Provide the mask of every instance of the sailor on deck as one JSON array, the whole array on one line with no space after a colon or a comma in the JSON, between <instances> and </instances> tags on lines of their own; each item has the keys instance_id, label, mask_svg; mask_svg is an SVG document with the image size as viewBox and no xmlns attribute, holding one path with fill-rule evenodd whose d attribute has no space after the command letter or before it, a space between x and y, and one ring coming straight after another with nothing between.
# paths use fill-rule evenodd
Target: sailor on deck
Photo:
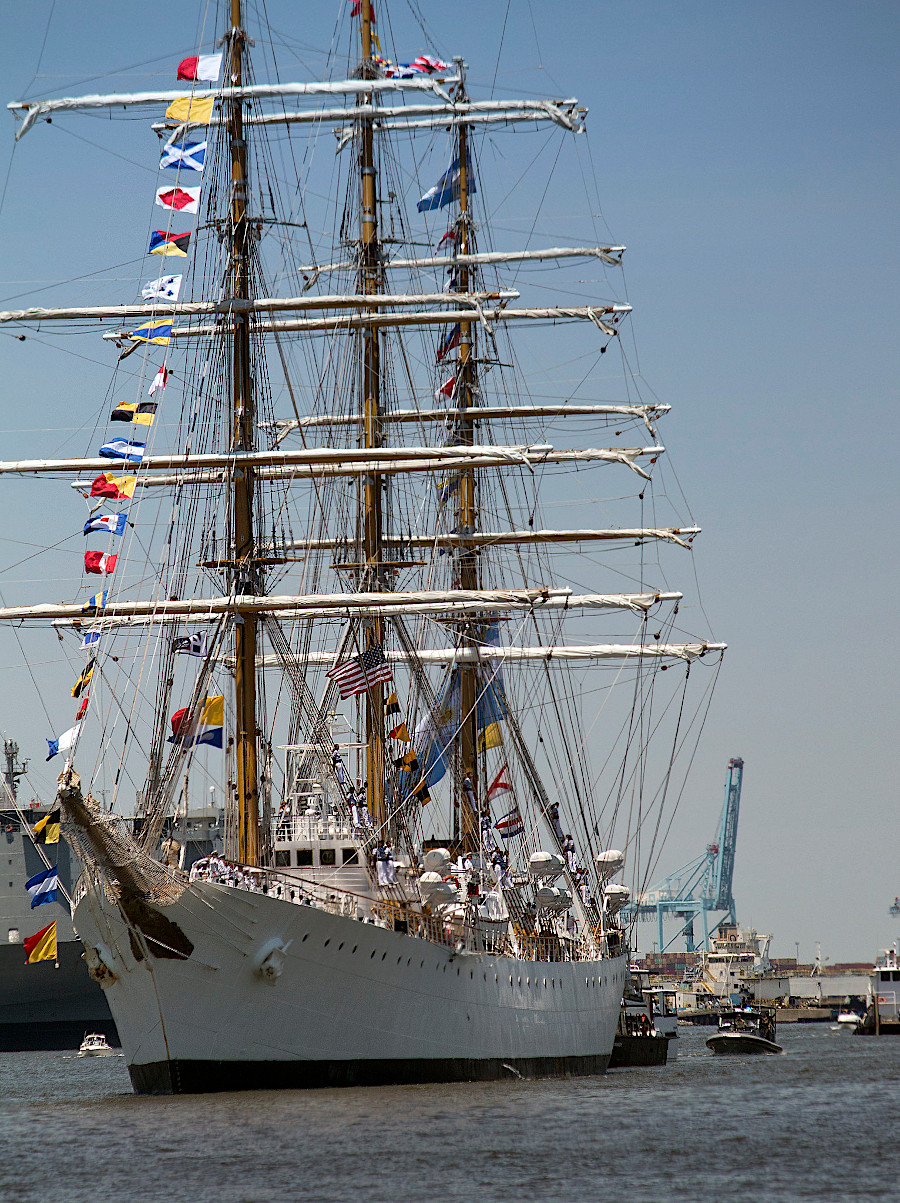
<instances>
[{"instance_id":1,"label":"sailor on deck","mask_svg":"<svg viewBox=\"0 0 900 1203\"><path fill-rule=\"evenodd\" d=\"M377 885L382 886L389 886L396 883L396 868L391 847L380 842L376 849L375 854Z\"/></svg>"}]
</instances>

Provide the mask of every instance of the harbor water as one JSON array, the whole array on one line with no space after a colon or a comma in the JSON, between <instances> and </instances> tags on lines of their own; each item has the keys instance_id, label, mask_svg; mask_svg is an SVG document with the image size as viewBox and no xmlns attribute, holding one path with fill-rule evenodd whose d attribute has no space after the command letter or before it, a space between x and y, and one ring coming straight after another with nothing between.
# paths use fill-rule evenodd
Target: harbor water
<instances>
[{"instance_id":1,"label":"harbor water","mask_svg":"<svg viewBox=\"0 0 900 1203\"><path fill-rule=\"evenodd\" d=\"M900 1106L900 1039L859 1038L826 1025L784 1025L777 1031L785 1056L715 1057L704 1044L712 1029L680 1028L678 1060L664 1068L612 1071L605 1078L180 1097L135 1097L122 1058L78 1059L75 1052L0 1053L0 1198L6 1203L82 1203L174 1199L202 1203L271 1203L283 1200L335 1201L552 1200L619 1200L636 1203L676 1200L830 1201L898 1198Z\"/></svg>"}]
</instances>

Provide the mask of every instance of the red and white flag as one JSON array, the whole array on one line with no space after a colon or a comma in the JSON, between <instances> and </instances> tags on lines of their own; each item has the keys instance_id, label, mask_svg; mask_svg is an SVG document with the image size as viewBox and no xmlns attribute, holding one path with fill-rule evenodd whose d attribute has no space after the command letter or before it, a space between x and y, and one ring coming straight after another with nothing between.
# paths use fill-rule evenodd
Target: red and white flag
<instances>
[{"instance_id":1,"label":"red and white flag","mask_svg":"<svg viewBox=\"0 0 900 1203\"><path fill-rule=\"evenodd\" d=\"M457 237L455 230L448 230L441 238L436 246L436 250L440 250L446 244L450 244L450 250L454 249L454 245Z\"/></svg>"},{"instance_id":2,"label":"red and white flag","mask_svg":"<svg viewBox=\"0 0 900 1203\"><path fill-rule=\"evenodd\" d=\"M158 391L164 390L167 384L169 372L164 364L157 372L148 390L148 395L152 395Z\"/></svg>"},{"instance_id":3,"label":"red and white flag","mask_svg":"<svg viewBox=\"0 0 900 1203\"><path fill-rule=\"evenodd\" d=\"M392 681L392 671L381 646L376 645L350 660L338 664L326 672L326 676L338 685L342 700L363 692L379 684L384 684Z\"/></svg>"},{"instance_id":4,"label":"red and white flag","mask_svg":"<svg viewBox=\"0 0 900 1203\"><path fill-rule=\"evenodd\" d=\"M443 398L447 399L451 399L453 395L456 381L455 375L444 382L435 393L435 400L439 401Z\"/></svg>"},{"instance_id":5,"label":"red and white flag","mask_svg":"<svg viewBox=\"0 0 900 1203\"><path fill-rule=\"evenodd\" d=\"M504 764L488 788L486 796L488 801L492 800L496 795L505 792L511 792L513 788L506 776L508 772L508 764Z\"/></svg>"},{"instance_id":6,"label":"red and white flag","mask_svg":"<svg viewBox=\"0 0 900 1203\"><path fill-rule=\"evenodd\" d=\"M223 55L220 53L212 55L205 55L188 57L180 62L177 71L177 79L181 80L218 82L221 71Z\"/></svg>"},{"instance_id":7,"label":"red and white flag","mask_svg":"<svg viewBox=\"0 0 900 1203\"><path fill-rule=\"evenodd\" d=\"M108 575L114 572L117 558L117 554L108 554L97 551L86 551L84 559L85 572L101 575Z\"/></svg>"},{"instance_id":8,"label":"red and white flag","mask_svg":"<svg viewBox=\"0 0 900 1203\"><path fill-rule=\"evenodd\" d=\"M198 213L201 187L192 188L164 187L156 192L155 203L161 207L181 212L194 214Z\"/></svg>"}]
</instances>

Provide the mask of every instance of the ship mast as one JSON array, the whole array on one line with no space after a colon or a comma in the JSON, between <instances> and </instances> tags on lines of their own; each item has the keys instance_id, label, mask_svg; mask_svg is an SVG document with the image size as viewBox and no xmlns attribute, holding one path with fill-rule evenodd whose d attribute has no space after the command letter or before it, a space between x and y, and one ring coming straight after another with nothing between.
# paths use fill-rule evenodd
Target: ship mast
<instances>
[{"instance_id":1,"label":"ship mast","mask_svg":"<svg viewBox=\"0 0 900 1203\"><path fill-rule=\"evenodd\" d=\"M381 288L381 271L377 224L377 182L374 149L373 120L368 116L361 121L360 154L360 260L362 293L374 296ZM370 685L365 694L366 728L366 781L367 805L376 825L385 821L384 784L385 767L383 722L384 694L382 685ZM380 591L383 587L381 555L382 525L382 475L372 471L362 481L363 496L362 567L359 589ZM369 324L362 332L361 372L364 448L381 446L380 352L378 329ZM372 0L361 0L361 73L365 79L374 76L372 57ZM362 628L362 651L383 646L383 622L378 618L365 622ZM375 92L366 95L366 105L374 105Z\"/></svg>"},{"instance_id":2,"label":"ship mast","mask_svg":"<svg viewBox=\"0 0 900 1203\"><path fill-rule=\"evenodd\" d=\"M235 756L237 787L239 860L252 866L259 863L259 802L257 752L256 687L257 615L243 613L235 626ZM228 102L228 131L231 165L230 229L232 268L232 296L235 301L250 300L250 232L247 219L247 159L243 119L243 100L235 97ZM230 593L235 594L260 594L263 590L260 565L255 552L253 532L254 470L249 464L234 469L232 523L233 553L230 568ZM232 383L232 452L251 452L254 448L255 411L250 362L250 328L247 310L238 306L228 320L233 322ZM241 0L231 0L230 71L232 87L242 87L245 37L241 16Z\"/></svg>"},{"instance_id":3,"label":"ship mast","mask_svg":"<svg viewBox=\"0 0 900 1203\"><path fill-rule=\"evenodd\" d=\"M459 475L457 529L461 539L461 548L457 560L458 587L467 590L479 590L478 554L473 543L466 539L475 532L477 519L476 480L474 468L464 468ZM461 782L468 773L472 784L473 798L478 798L477 685L476 665L460 665L460 709L461 723L459 750L462 771ZM460 339L456 394L461 414L457 427L457 440L460 445L474 445L475 422L471 412L478 396L475 384L475 362L473 352L473 324L470 319L460 322ZM457 227L458 254L468 256L472 250L472 231L469 207L469 158L467 125L458 126L459 212ZM464 788L459 802L460 838L464 849L472 851L478 847L479 819ZM460 648L477 647L480 624L469 622L459 641ZM465 260L458 270L455 288L462 294L470 291L470 267ZM466 102L464 63L457 58L460 80L456 95L457 102Z\"/></svg>"}]
</instances>

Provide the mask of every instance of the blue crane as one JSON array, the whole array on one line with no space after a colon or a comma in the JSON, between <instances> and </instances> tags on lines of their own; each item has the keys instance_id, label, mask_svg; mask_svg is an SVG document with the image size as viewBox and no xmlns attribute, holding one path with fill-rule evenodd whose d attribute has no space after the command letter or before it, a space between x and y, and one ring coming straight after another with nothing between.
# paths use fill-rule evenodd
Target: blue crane
<instances>
[{"instance_id":1,"label":"blue crane","mask_svg":"<svg viewBox=\"0 0 900 1203\"><path fill-rule=\"evenodd\" d=\"M724 800L717 843L708 844L705 852L643 893L639 900L626 909L631 916L646 920L657 919L659 953L667 949L664 937L664 918L669 917L681 921L682 926L669 943L684 934L688 953L698 951L694 933L694 922L699 917L702 922L703 937L701 947L708 946L710 932L726 921L737 923L732 887L744 760L736 756L728 764ZM718 919L711 925L710 914L718 915Z\"/></svg>"}]
</instances>

